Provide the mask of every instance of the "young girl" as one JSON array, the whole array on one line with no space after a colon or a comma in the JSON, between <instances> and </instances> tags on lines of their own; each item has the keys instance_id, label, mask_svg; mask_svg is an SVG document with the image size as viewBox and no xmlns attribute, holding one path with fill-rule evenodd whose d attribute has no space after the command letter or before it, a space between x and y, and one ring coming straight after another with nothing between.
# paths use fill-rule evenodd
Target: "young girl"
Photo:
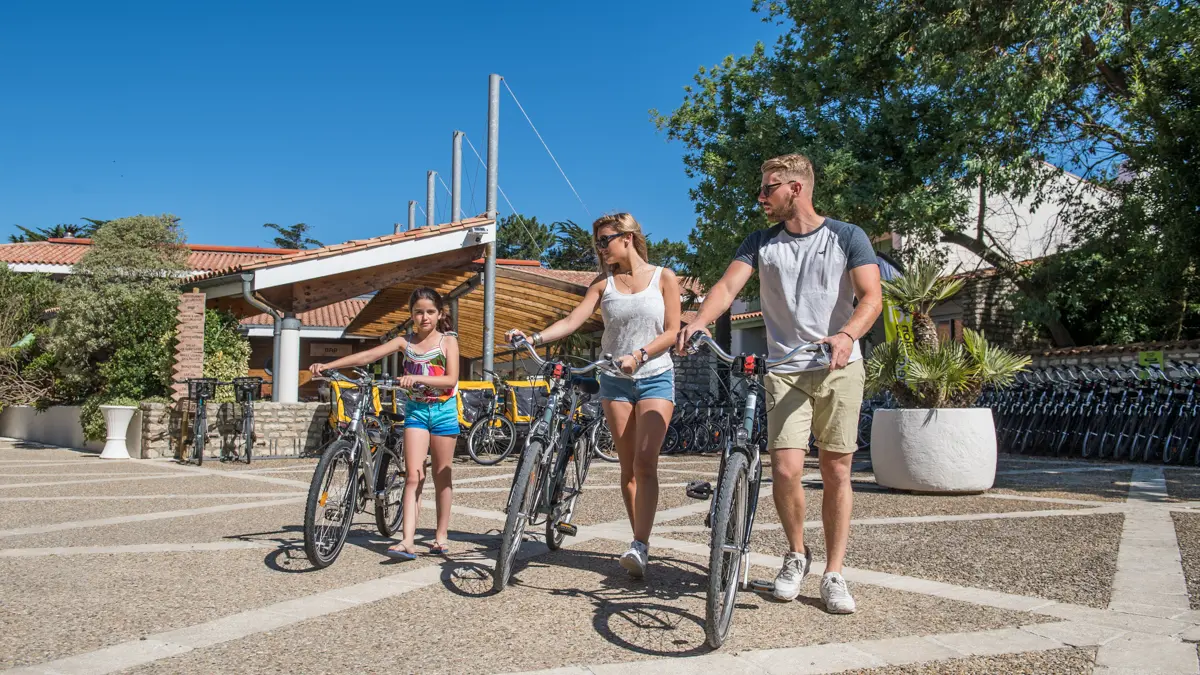
<instances>
[{"instance_id":1,"label":"young girl","mask_svg":"<svg viewBox=\"0 0 1200 675\"><path fill-rule=\"evenodd\" d=\"M404 373L397 383L410 394L405 407L404 449L407 472L403 501L403 540L386 551L389 556L405 560L416 559L414 539L421 493L425 479L425 460L432 450L437 522L433 554L448 553L448 531L452 500L451 464L459 430L456 406L454 399L458 380L459 350L455 333L451 332L442 297L433 289L421 286L410 295L411 327L407 334L368 350L339 359L327 364L313 364L309 369L318 376L323 370L366 365L398 351L404 350Z\"/></svg>"},{"instance_id":2,"label":"young girl","mask_svg":"<svg viewBox=\"0 0 1200 675\"><path fill-rule=\"evenodd\" d=\"M557 340L576 332L600 305L605 327L602 340L602 353L611 353L623 373L621 377L605 374L600 375L600 395L617 450L621 469L622 492L635 539L619 561L634 577L644 577L648 562L648 544L658 502L657 458L674 408L674 385L673 362L669 353L680 323L680 286L673 271L647 263L647 244L638 222L627 212L600 217L593 224L594 244L601 270L578 306L565 318L529 338L533 346ZM520 330L511 330L508 338L525 337Z\"/></svg>"}]
</instances>

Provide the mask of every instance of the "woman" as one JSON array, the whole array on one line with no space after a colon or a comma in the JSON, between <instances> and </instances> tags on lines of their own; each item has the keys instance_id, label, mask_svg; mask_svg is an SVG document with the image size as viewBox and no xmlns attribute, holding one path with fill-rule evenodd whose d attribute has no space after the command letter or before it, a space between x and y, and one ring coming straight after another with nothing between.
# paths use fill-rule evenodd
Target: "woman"
<instances>
[{"instance_id":1,"label":"woman","mask_svg":"<svg viewBox=\"0 0 1200 675\"><path fill-rule=\"evenodd\" d=\"M633 577L644 577L648 563L648 546L658 502L657 458L674 408L674 365L669 352L680 324L680 291L678 277L670 270L647 263L647 242L637 221L628 212L603 216L593 223L594 244L602 273L591 283L582 301L568 316L527 339L534 345L552 342L576 332L600 306L605 326L602 342L602 353L612 354L623 375L600 375L600 396L619 456L623 497L634 535L629 549L620 557L620 563ZM521 331L509 330L508 339L526 338Z\"/></svg>"},{"instance_id":2,"label":"woman","mask_svg":"<svg viewBox=\"0 0 1200 675\"><path fill-rule=\"evenodd\" d=\"M404 452L407 471L403 502L403 540L386 551L389 557L412 561L416 556L414 540L421 494L425 479L425 461L432 448L437 524L432 553L445 555L448 551L448 530L452 501L452 483L451 466L459 428L455 398L458 379L459 349L455 333L451 332L442 297L432 289L422 286L411 294L409 303L412 327L404 337L398 337L375 348L339 359L327 364L313 364L309 369L318 376L323 370L365 365L404 349L404 375L398 379L398 386L408 391L409 399L405 406Z\"/></svg>"}]
</instances>

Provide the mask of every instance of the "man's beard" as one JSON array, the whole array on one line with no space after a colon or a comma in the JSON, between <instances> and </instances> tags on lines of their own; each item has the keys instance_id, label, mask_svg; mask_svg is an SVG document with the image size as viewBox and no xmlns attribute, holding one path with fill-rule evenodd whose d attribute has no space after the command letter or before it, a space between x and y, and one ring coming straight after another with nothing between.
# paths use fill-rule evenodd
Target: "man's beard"
<instances>
[{"instance_id":1,"label":"man's beard","mask_svg":"<svg viewBox=\"0 0 1200 675\"><path fill-rule=\"evenodd\" d=\"M795 217L799 211L794 201L790 201L784 205L777 207L772 206L772 216L774 220L781 222L789 220Z\"/></svg>"}]
</instances>

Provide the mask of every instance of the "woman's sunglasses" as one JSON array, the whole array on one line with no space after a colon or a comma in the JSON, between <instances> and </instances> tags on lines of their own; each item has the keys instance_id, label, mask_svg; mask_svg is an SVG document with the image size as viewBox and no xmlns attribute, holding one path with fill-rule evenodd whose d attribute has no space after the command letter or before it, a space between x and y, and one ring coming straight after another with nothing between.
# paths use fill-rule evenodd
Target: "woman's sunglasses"
<instances>
[{"instance_id":1,"label":"woman's sunglasses","mask_svg":"<svg viewBox=\"0 0 1200 675\"><path fill-rule=\"evenodd\" d=\"M623 232L609 235L597 237L595 240L595 244L598 249L607 249L612 240L623 236Z\"/></svg>"}]
</instances>

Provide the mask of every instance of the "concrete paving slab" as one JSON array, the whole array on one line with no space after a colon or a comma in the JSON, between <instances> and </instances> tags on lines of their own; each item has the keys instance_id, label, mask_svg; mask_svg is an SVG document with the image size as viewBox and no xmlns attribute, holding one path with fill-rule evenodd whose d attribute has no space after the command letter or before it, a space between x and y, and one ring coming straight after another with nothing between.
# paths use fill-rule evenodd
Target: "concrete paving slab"
<instances>
[{"instance_id":1,"label":"concrete paving slab","mask_svg":"<svg viewBox=\"0 0 1200 675\"><path fill-rule=\"evenodd\" d=\"M1038 473L1007 475L998 475L992 491L996 493L1102 501L1123 502L1127 498L1132 471L1127 470L1114 471L1067 473Z\"/></svg>"}]
</instances>

